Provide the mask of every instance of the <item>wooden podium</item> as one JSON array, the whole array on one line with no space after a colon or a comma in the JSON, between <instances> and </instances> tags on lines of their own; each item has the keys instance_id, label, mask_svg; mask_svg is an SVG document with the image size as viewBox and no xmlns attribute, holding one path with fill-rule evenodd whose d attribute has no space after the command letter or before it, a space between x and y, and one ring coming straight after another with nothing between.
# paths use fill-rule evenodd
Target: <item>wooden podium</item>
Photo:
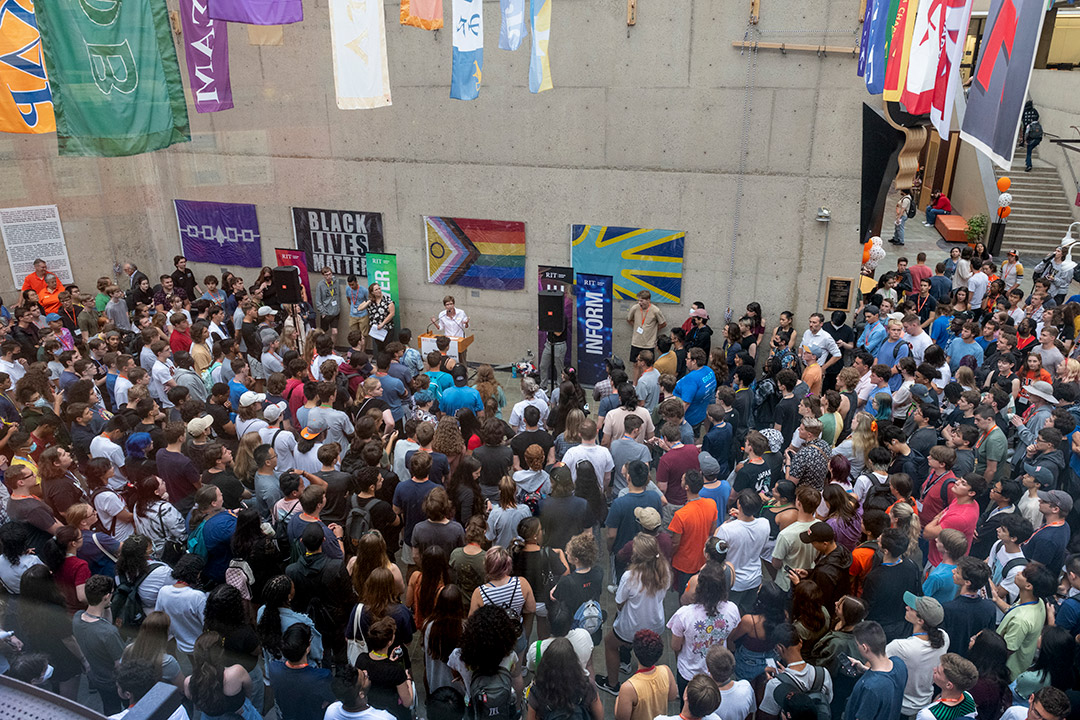
<instances>
[{"instance_id":1,"label":"wooden podium","mask_svg":"<svg viewBox=\"0 0 1080 720\"><path fill-rule=\"evenodd\" d=\"M460 351L466 350L473 343L474 335L461 338L450 338L450 346L447 352L448 356L458 361ZM433 333L424 333L419 335L417 341L421 354L426 357L427 353L439 351L435 340L440 336Z\"/></svg>"}]
</instances>

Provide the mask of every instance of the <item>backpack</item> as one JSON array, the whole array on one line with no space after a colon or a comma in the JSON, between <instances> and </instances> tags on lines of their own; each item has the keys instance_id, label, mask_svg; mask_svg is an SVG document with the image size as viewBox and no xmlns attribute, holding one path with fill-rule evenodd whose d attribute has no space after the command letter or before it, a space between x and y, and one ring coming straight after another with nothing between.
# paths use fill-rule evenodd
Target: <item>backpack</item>
<instances>
[{"instance_id":1,"label":"backpack","mask_svg":"<svg viewBox=\"0 0 1080 720\"><path fill-rule=\"evenodd\" d=\"M355 495L350 495L350 509L345 519L344 527L345 537L350 539L355 545L364 534L373 529L373 523L370 510L371 506L377 503L386 502L375 498L362 508L359 504L359 498Z\"/></svg>"},{"instance_id":2,"label":"backpack","mask_svg":"<svg viewBox=\"0 0 1080 720\"><path fill-rule=\"evenodd\" d=\"M876 477L872 473L868 474L864 473L863 477L867 477L870 481L870 486L863 500L863 508L878 507L878 503L884 502L880 509L884 509L890 506L893 502L893 498L890 486L888 482L879 482Z\"/></svg>"},{"instance_id":3,"label":"backpack","mask_svg":"<svg viewBox=\"0 0 1080 720\"><path fill-rule=\"evenodd\" d=\"M279 551L282 557L289 555L291 563L296 560L291 557L293 550L293 543L290 542L287 529L290 518L299 506L298 502L291 510L274 525L275 539Z\"/></svg>"},{"instance_id":4,"label":"backpack","mask_svg":"<svg viewBox=\"0 0 1080 720\"><path fill-rule=\"evenodd\" d=\"M1043 130L1039 121L1035 120L1028 125L1025 134L1025 142L1030 143L1040 142L1043 138Z\"/></svg>"},{"instance_id":5,"label":"backpack","mask_svg":"<svg viewBox=\"0 0 1080 720\"><path fill-rule=\"evenodd\" d=\"M115 588L111 605L113 620L122 630L137 631L145 619L146 615L137 591L141 585L152 572L164 564L155 562L149 564L147 568L134 582L122 581Z\"/></svg>"},{"instance_id":6,"label":"backpack","mask_svg":"<svg viewBox=\"0 0 1080 720\"><path fill-rule=\"evenodd\" d=\"M520 588L520 582L517 578L513 578L514 586L510 599L507 605L499 605L493 602L486 592L483 583L479 587L482 596L486 603L500 607L504 610L519 634L521 633L522 616L513 606L513 602Z\"/></svg>"},{"instance_id":7,"label":"backpack","mask_svg":"<svg viewBox=\"0 0 1080 720\"><path fill-rule=\"evenodd\" d=\"M809 689L804 689L797 680L785 672L778 673L776 677L779 682L773 693L774 699L779 706L783 707L785 701L794 695L799 694L805 695L812 703L818 720L831 720L832 716L830 704L825 698L823 691L826 670L817 666L811 666L813 670L813 680Z\"/></svg>"},{"instance_id":8,"label":"backpack","mask_svg":"<svg viewBox=\"0 0 1080 720\"><path fill-rule=\"evenodd\" d=\"M189 538L187 542L187 551L200 557L206 560L208 556L208 549L206 546L204 538L204 529L207 521L203 520Z\"/></svg>"},{"instance_id":9,"label":"backpack","mask_svg":"<svg viewBox=\"0 0 1080 720\"><path fill-rule=\"evenodd\" d=\"M571 707L566 707L554 709L545 706L543 717L547 720L591 720L592 716L583 699Z\"/></svg>"},{"instance_id":10,"label":"backpack","mask_svg":"<svg viewBox=\"0 0 1080 720\"><path fill-rule=\"evenodd\" d=\"M500 667L494 675L472 676L465 718L472 720L517 720L520 716L510 673L504 667Z\"/></svg>"},{"instance_id":11,"label":"backpack","mask_svg":"<svg viewBox=\"0 0 1080 720\"><path fill-rule=\"evenodd\" d=\"M543 497L539 489L532 491L526 491L520 488L517 495L517 503L526 505L530 510L534 517L539 516L539 504Z\"/></svg>"},{"instance_id":12,"label":"backpack","mask_svg":"<svg viewBox=\"0 0 1080 720\"><path fill-rule=\"evenodd\" d=\"M573 618L572 629L583 628L592 635L596 633L601 627L603 622L603 611L598 601L589 599L581 603L575 612Z\"/></svg>"},{"instance_id":13,"label":"backpack","mask_svg":"<svg viewBox=\"0 0 1080 720\"><path fill-rule=\"evenodd\" d=\"M211 391L214 384L215 384L212 375L214 370L222 366L221 361L214 361L208 368L204 369L200 375L203 383L206 388L207 392Z\"/></svg>"},{"instance_id":14,"label":"backpack","mask_svg":"<svg viewBox=\"0 0 1080 720\"><path fill-rule=\"evenodd\" d=\"M908 197L909 202L909 206L906 212L907 217L910 218L915 217L918 211L918 209L914 199L910 194Z\"/></svg>"}]
</instances>

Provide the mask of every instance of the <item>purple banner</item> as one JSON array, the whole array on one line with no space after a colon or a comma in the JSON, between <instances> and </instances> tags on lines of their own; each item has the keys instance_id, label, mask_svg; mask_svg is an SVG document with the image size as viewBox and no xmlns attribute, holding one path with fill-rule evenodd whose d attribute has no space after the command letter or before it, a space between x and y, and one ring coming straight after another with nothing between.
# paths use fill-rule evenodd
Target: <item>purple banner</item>
<instances>
[{"instance_id":1,"label":"purple banner","mask_svg":"<svg viewBox=\"0 0 1080 720\"><path fill-rule=\"evenodd\" d=\"M302 0L205 0L209 5L209 16L214 19L258 25L279 25L300 22L303 18Z\"/></svg>"},{"instance_id":2,"label":"purple banner","mask_svg":"<svg viewBox=\"0 0 1080 720\"><path fill-rule=\"evenodd\" d=\"M189 261L211 263L222 266L262 267L261 244L255 205L243 204L175 200L178 228L184 255Z\"/></svg>"},{"instance_id":3,"label":"purple banner","mask_svg":"<svg viewBox=\"0 0 1080 720\"><path fill-rule=\"evenodd\" d=\"M207 0L180 0L180 10L187 68L196 109L200 113L210 113L229 109L233 107L229 70L227 22L211 20L208 11Z\"/></svg>"}]
</instances>

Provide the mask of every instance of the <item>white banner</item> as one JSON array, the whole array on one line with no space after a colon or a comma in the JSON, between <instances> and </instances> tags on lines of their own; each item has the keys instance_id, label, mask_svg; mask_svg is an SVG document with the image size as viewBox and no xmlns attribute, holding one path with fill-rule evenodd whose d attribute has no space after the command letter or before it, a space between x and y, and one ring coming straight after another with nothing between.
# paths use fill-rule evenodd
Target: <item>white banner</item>
<instances>
[{"instance_id":1,"label":"white banner","mask_svg":"<svg viewBox=\"0 0 1080 720\"><path fill-rule=\"evenodd\" d=\"M73 282L67 250L57 205L37 206L0 209L0 229L13 278L15 288L21 288L24 278L34 272L33 261L39 258L46 261L49 272L55 275L65 285Z\"/></svg>"},{"instance_id":2,"label":"white banner","mask_svg":"<svg viewBox=\"0 0 1080 720\"><path fill-rule=\"evenodd\" d=\"M959 69L968 32L968 27L972 9L972 0L945 0L943 46L940 56L932 101L931 120L942 139L948 140L956 93L961 81Z\"/></svg>"},{"instance_id":3,"label":"white banner","mask_svg":"<svg viewBox=\"0 0 1080 720\"><path fill-rule=\"evenodd\" d=\"M337 106L341 109L369 109L392 105L387 57L384 7L381 1L360 2L356 0L330 0L329 6Z\"/></svg>"},{"instance_id":4,"label":"white banner","mask_svg":"<svg viewBox=\"0 0 1080 720\"><path fill-rule=\"evenodd\" d=\"M943 2L932 2L928 0L922 0L917 8L911 44L907 75L900 99L908 113L919 115L930 112L941 46L941 26L943 19Z\"/></svg>"}]
</instances>

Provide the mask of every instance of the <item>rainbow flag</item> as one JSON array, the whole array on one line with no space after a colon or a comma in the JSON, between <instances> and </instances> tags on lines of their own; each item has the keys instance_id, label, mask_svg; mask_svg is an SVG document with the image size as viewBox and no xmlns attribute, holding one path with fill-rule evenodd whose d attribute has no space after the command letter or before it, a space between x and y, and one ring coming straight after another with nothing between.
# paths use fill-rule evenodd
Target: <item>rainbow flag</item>
<instances>
[{"instance_id":1,"label":"rainbow flag","mask_svg":"<svg viewBox=\"0 0 1080 720\"><path fill-rule=\"evenodd\" d=\"M519 290L524 289L525 273L525 224L521 222L424 216L425 242L429 282L435 284L453 284L482 289Z\"/></svg>"}]
</instances>

